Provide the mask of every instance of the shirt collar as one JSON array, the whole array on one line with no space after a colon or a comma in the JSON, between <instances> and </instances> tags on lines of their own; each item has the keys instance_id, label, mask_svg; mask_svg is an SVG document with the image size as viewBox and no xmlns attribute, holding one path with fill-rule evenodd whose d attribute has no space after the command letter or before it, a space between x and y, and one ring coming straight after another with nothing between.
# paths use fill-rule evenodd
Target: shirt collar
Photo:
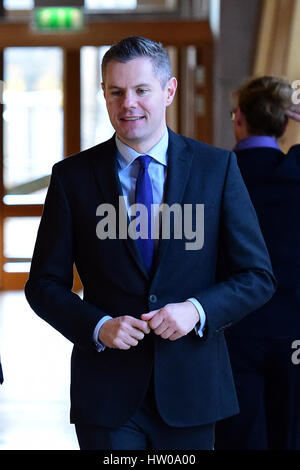
<instances>
[{"instance_id":1,"label":"shirt collar","mask_svg":"<svg viewBox=\"0 0 300 470\"><path fill-rule=\"evenodd\" d=\"M120 166L121 170L123 170L129 166L135 159L142 154L137 152L134 149L125 144L115 135L116 144L118 151L117 160ZM169 136L167 128L161 140L146 153L158 162L166 166L167 166L167 152L169 140Z\"/></svg>"},{"instance_id":2,"label":"shirt collar","mask_svg":"<svg viewBox=\"0 0 300 470\"><path fill-rule=\"evenodd\" d=\"M277 143L277 142L273 137L267 136L250 136L237 142L236 146L234 147L234 151L244 150L247 149L257 147L266 147L273 148L279 150L280 150L280 148Z\"/></svg>"}]
</instances>

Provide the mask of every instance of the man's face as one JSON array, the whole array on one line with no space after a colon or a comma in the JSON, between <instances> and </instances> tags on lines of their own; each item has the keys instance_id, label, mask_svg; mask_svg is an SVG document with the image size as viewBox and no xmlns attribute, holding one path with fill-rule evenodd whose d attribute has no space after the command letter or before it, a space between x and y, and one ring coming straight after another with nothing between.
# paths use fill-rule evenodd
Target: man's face
<instances>
[{"instance_id":1,"label":"man's face","mask_svg":"<svg viewBox=\"0 0 300 470\"><path fill-rule=\"evenodd\" d=\"M149 58L137 58L124 63L119 62L112 60L107 65L105 81L102 85L107 108L111 123L120 139L126 144L138 151L145 153L159 141L165 131L166 121L166 107L172 103L175 94L177 83L175 78L171 78L163 89L161 83L155 74L153 66Z\"/></svg>"}]
</instances>

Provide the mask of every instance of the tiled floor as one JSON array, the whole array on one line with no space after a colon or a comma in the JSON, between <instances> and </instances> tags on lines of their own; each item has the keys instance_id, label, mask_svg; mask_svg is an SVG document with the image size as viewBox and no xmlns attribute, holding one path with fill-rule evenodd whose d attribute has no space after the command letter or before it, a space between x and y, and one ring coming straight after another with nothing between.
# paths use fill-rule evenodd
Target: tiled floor
<instances>
[{"instance_id":1,"label":"tiled floor","mask_svg":"<svg viewBox=\"0 0 300 470\"><path fill-rule=\"evenodd\" d=\"M69 422L69 403L71 343L32 312L22 292L6 292L0 294L0 350L5 380L0 389L0 450L77 450L78 446L74 428Z\"/></svg>"}]
</instances>

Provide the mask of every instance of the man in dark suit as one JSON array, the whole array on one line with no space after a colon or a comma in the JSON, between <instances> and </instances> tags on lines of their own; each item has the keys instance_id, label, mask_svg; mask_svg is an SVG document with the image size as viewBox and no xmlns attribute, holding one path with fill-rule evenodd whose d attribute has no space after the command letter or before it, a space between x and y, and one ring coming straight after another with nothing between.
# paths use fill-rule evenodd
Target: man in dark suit
<instances>
[{"instance_id":1,"label":"man in dark suit","mask_svg":"<svg viewBox=\"0 0 300 470\"><path fill-rule=\"evenodd\" d=\"M232 153L177 135L166 127L166 108L172 103L178 83L171 73L168 55L161 45L144 38L132 37L115 44L105 55L102 66L103 89L109 115L116 132L110 140L55 164L34 251L30 275L25 291L28 301L37 314L73 342L71 389L71 421L75 423L80 449L213 449L214 422L239 411L223 333L224 329L266 302L274 292L275 283L268 255L255 214ZM85 290L83 300L72 291L74 262ZM159 238L151 230L158 225ZM151 207L151 212L142 209Z\"/></svg>"},{"instance_id":2,"label":"man in dark suit","mask_svg":"<svg viewBox=\"0 0 300 470\"><path fill-rule=\"evenodd\" d=\"M291 106L292 87L287 81L276 77L265 76L251 80L240 87L234 95L236 101L233 125L237 143L235 148L238 164L255 208L271 259L278 286L276 293L268 303L228 330L225 335L227 341L237 392L240 409L240 414L216 424L216 449L254 450L259 449L300 449L300 408L298 399L300 388L300 367L297 362L293 361L294 341L298 342L300 338L300 288L299 284L300 264L299 242L300 236L299 210L300 204L300 145L294 145L286 155L280 150L277 140L284 134L289 117L300 121L300 106Z\"/></svg>"}]
</instances>

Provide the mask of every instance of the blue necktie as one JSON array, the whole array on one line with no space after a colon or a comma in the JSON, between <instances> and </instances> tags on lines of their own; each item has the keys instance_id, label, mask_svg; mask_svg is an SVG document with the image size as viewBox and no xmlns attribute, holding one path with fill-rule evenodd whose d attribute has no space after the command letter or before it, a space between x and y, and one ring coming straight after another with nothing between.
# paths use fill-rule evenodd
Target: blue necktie
<instances>
[{"instance_id":1,"label":"blue necktie","mask_svg":"<svg viewBox=\"0 0 300 470\"><path fill-rule=\"evenodd\" d=\"M144 239L143 238L139 238L136 240L138 244L141 253L145 262L148 271L150 273L152 264L154 252L154 239L151 238L151 207L153 203L153 197L151 180L148 171L148 167L152 159L149 155L142 155L137 159L140 164L140 168L136 184L136 202L144 205L147 210L148 232L148 237ZM141 224L143 221L141 218Z\"/></svg>"}]
</instances>

